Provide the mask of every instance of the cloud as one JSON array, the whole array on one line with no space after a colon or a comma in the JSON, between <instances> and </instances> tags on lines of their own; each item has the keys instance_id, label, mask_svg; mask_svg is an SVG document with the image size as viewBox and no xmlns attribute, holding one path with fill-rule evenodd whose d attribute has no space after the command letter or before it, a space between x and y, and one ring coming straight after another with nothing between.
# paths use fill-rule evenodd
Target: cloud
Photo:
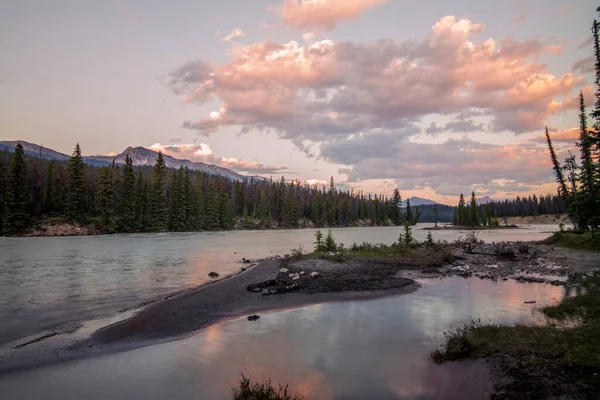
<instances>
[{"instance_id":1,"label":"cloud","mask_svg":"<svg viewBox=\"0 0 600 400\"><path fill-rule=\"evenodd\" d=\"M519 24L525 22L528 18L528 17L526 13L522 11L519 16L515 19L515 23Z\"/></svg>"},{"instance_id":2,"label":"cloud","mask_svg":"<svg viewBox=\"0 0 600 400\"><path fill-rule=\"evenodd\" d=\"M580 132L580 128L570 128L565 130L550 132L550 136L553 143L564 143L573 144L579 140ZM547 139L544 132L534 138L528 140L534 142L543 143L545 146L547 143Z\"/></svg>"},{"instance_id":3,"label":"cloud","mask_svg":"<svg viewBox=\"0 0 600 400\"><path fill-rule=\"evenodd\" d=\"M249 174L279 174L287 170L287 167L277 166L271 166L262 164L254 161L252 162L243 161L236 158L229 158L223 157L218 160L218 165L227 168L234 170L238 172L243 172Z\"/></svg>"},{"instance_id":4,"label":"cloud","mask_svg":"<svg viewBox=\"0 0 600 400\"><path fill-rule=\"evenodd\" d=\"M591 56L577 61L573 64L572 69L573 72L588 73L594 72L595 67L594 62L594 58L595 57Z\"/></svg>"},{"instance_id":5,"label":"cloud","mask_svg":"<svg viewBox=\"0 0 600 400\"><path fill-rule=\"evenodd\" d=\"M245 36L245 32L242 29L238 28L233 29L228 35L224 36L223 39L225 41L231 41L235 38L237 37L241 37Z\"/></svg>"},{"instance_id":6,"label":"cloud","mask_svg":"<svg viewBox=\"0 0 600 400\"><path fill-rule=\"evenodd\" d=\"M387 2L388 0L287 0L283 0L282 6L269 8L269 10L274 11L281 17L283 24L289 26L301 29L312 29L324 31L328 31L334 28L339 21L353 19L359 17L365 10Z\"/></svg>"},{"instance_id":7,"label":"cloud","mask_svg":"<svg viewBox=\"0 0 600 400\"><path fill-rule=\"evenodd\" d=\"M234 45L231 52L231 60L223 64L215 64L205 61L188 62L170 74L169 86L184 102L202 104L213 101L222 103L219 111L198 120L182 122L184 127L209 135L226 126L239 126L244 133L254 129L274 132L298 144L304 141L319 142L375 131L395 131L410 127L427 115L476 114L491 121L489 128L498 132L524 133L543 129L548 116L576 107L576 96L571 95L574 88L583 85L584 79L569 73L557 76L536 60L540 55L550 51L548 44L533 39L517 40L509 37L500 41L475 39L485 30L483 25L448 15L435 23L429 36L420 41L397 42L390 40L361 43L321 40L302 45L294 41L284 44L268 41L245 46Z\"/></svg>"},{"instance_id":8,"label":"cloud","mask_svg":"<svg viewBox=\"0 0 600 400\"><path fill-rule=\"evenodd\" d=\"M213 152L210 147L210 146L204 143L198 144L164 144L156 143L148 148L155 151L160 151L164 154L170 155L179 159L186 159L192 161L198 161L208 163L214 163L215 159Z\"/></svg>"},{"instance_id":9,"label":"cloud","mask_svg":"<svg viewBox=\"0 0 600 400\"><path fill-rule=\"evenodd\" d=\"M588 38L584 40L578 45L577 49L579 50L589 48L593 44L594 38L592 37L588 37Z\"/></svg>"},{"instance_id":10,"label":"cloud","mask_svg":"<svg viewBox=\"0 0 600 400\"><path fill-rule=\"evenodd\" d=\"M484 130L484 124L482 123L477 124L471 119L466 120L464 119L460 119L458 120L449 122L441 128L437 126L436 122L432 122L429 127L427 127L425 131L429 135L435 136L439 133L443 132L464 133L475 132Z\"/></svg>"},{"instance_id":11,"label":"cloud","mask_svg":"<svg viewBox=\"0 0 600 400\"><path fill-rule=\"evenodd\" d=\"M536 186L541 182L552 182L552 172L547 149L534 145L496 145L477 142L469 139L450 139L443 143L437 144L414 143L407 139L398 139L394 134L382 133L366 135L352 140L338 140L321 145L321 153L325 160L337 164L351 165L351 167L341 168L339 172L345 174L350 182L356 182L374 179L394 179L400 189L408 190L426 187L434 188L438 194L445 195L451 194L450 186L456 195L456 186L463 188L486 187L499 180L518 181L524 191L528 186Z\"/></svg>"}]
</instances>

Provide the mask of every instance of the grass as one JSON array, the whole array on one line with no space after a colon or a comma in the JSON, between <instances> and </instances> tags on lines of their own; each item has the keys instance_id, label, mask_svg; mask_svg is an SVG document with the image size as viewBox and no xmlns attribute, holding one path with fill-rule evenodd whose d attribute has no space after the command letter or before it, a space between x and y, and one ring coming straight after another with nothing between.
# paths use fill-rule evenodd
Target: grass
<instances>
[{"instance_id":1,"label":"grass","mask_svg":"<svg viewBox=\"0 0 600 400\"><path fill-rule=\"evenodd\" d=\"M591 232L565 231L554 232L554 234L543 241L543 243L553 245L575 249L600 252L600 232L596 233L596 239L593 238Z\"/></svg>"},{"instance_id":2,"label":"grass","mask_svg":"<svg viewBox=\"0 0 600 400\"><path fill-rule=\"evenodd\" d=\"M291 393L287 384L285 387L280 384L276 387L271 384L270 379L261 383L254 383L243 375L242 376L237 387L232 389L232 400L302 400L305 398L298 394Z\"/></svg>"},{"instance_id":3,"label":"grass","mask_svg":"<svg viewBox=\"0 0 600 400\"><path fill-rule=\"evenodd\" d=\"M445 333L446 341L443 347L432 352L431 356L434 361L439 363L474 358L487 358L495 361L509 380L496 386L498 398L535 399L558 398L595 398L600 392L600 276L580 280L580 284L586 288L586 293L578 297L566 298L560 303L554 306L546 307L541 310L545 315L553 319L554 323L546 326L505 326L494 324L483 324L479 321L474 321L463 327ZM557 322L579 322L575 324L557 326Z\"/></svg>"}]
</instances>

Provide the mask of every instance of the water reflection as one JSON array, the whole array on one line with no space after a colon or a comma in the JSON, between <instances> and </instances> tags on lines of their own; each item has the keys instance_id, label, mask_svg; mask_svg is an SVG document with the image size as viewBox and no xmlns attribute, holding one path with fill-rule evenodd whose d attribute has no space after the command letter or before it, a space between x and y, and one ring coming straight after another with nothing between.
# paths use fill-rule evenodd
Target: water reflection
<instances>
[{"instance_id":1,"label":"water reflection","mask_svg":"<svg viewBox=\"0 0 600 400\"><path fill-rule=\"evenodd\" d=\"M475 398L489 388L486 369L480 365L447 368L431 365L428 354L442 339L441 333L449 327L468 322L471 318L511 323L531 319L532 306L523 303L523 299L534 299L540 304L562 298L562 288L539 283L495 282L476 279L450 278L425 281L421 290L409 295L364 302L323 304L263 315L257 322L249 322L244 318L216 325L185 339L98 358L65 363L9 375L0 380L0 391L8 398L42 398L49 393L58 398L142 398L213 399L226 398L241 373L258 380L269 378L274 382L289 383L291 387L315 399L422 399L447 398L448 392L464 391L464 398Z\"/></svg>"}]
</instances>

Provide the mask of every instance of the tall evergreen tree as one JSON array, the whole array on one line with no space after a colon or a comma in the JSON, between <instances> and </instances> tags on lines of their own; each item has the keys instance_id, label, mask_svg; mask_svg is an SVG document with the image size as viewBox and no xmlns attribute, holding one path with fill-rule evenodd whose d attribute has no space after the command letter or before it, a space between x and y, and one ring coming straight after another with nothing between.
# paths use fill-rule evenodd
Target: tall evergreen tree
<instances>
[{"instance_id":1,"label":"tall evergreen tree","mask_svg":"<svg viewBox=\"0 0 600 400\"><path fill-rule=\"evenodd\" d=\"M66 203L67 218L72 221L79 222L83 222L85 214L85 165L81 153L81 149L78 142L73 153L69 160L67 166L68 178L67 205Z\"/></svg>"},{"instance_id":2,"label":"tall evergreen tree","mask_svg":"<svg viewBox=\"0 0 600 400\"><path fill-rule=\"evenodd\" d=\"M463 193L461 193L457 211L457 220L458 226L463 226L467 224L467 220L466 205Z\"/></svg>"},{"instance_id":3,"label":"tall evergreen tree","mask_svg":"<svg viewBox=\"0 0 600 400\"><path fill-rule=\"evenodd\" d=\"M45 179L44 186L44 204L43 209L45 213L50 213L55 211L56 199L55 176L55 161L50 161L47 166Z\"/></svg>"},{"instance_id":4,"label":"tall evergreen tree","mask_svg":"<svg viewBox=\"0 0 600 400\"><path fill-rule=\"evenodd\" d=\"M559 162L554 149L547 127L546 128L545 133L547 141L554 170L556 179L559 185L559 194L563 196L567 196L568 192L562 168Z\"/></svg>"},{"instance_id":5,"label":"tall evergreen tree","mask_svg":"<svg viewBox=\"0 0 600 400\"><path fill-rule=\"evenodd\" d=\"M469 225L476 227L479 227L481 224L477 205L476 198L474 191L473 190L470 204L470 208L471 214L469 220Z\"/></svg>"},{"instance_id":6,"label":"tall evergreen tree","mask_svg":"<svg viewBox=\"0 0 600 400\"><path fill-rule=\"evenodd\" d=\"M590 226L593 232L595 229L595 215L599 209L596 196L597 176L598 172L595 164L592 158L592 147L589 133L587 125L587 119L583 95L581 91L580 96L580 137L577 144L581 152L580 158L582 163L580 176L581 184L580 212L579 223L585 227Z\"/></svg>"},{"instance_id":7,"label":"tall evergreen tree","mask_svg":"<svg viewBox=\"0 0 600 400\"><path fill-rule=\"evenodd\" d=\"M112 231L114 222L113 220L114 210L114 204L113 200L114 192L113 167L103 167L100 173L97 186L96 207L100 215L103 229Z\"/></svg>"},{"instance_id":8,"label":"tall evergreen tree","mask_svg":"<svg viewBox=\"0 0 600 400\"><path fill-rule=\"evenodd\" d=\"M437 204L434 204L434 219L435 227L437 227L438 221L438 213Z\"/></svg>"},{"instance_id":9,"label":"tall evergreen tree","mask_svg":"<svg viewBox=\"0 0 600 400\"><path fill-rule=\"evenodd\" d=\"M120 184L121 188L120 193L120 202L118 212L119 227L122 232L131 232L135 231L137 226L136 209L135 178L132 161L128 153L127 155Z\"/></svg>"},{"instance_id":10,"label":"tall evergreen tree","mask_svg":"<svg viewBox=\"0 0 600 400\"><path fill-rule=\"evenodd\" d=\"M400 226L402 222L402 210L401 212L402 201L400 193L397 187L393 193L391 204L391 210L390 217L395 225Z\"/></svg>"},{"instance_id":11,"label":"tall evergreen tree","mask_svg":"<svg viewBox=\"0 0 600 400\"><path fill-rule=\"evenodd\" d=\"M151 195L149 200L150 216L150 229L153 231L165 231L168 226L168 213L166 197L166 165L161 151L159 151L156 162L153 169L153 178L151 186Z\"/></svg>"},{"instance_id":12,"label":"tall evergreen tree","mask_svg":"<svg viewBox=\"0 0 600 400\"><path fill-rule=\"evenodd\" d=\"M9 234L16 234L21 233L30 225L30 215L28 209L27 169L24 158L24 152L21 144L17 143L16 147L9 166L4 203L3 228L4 233Z\"/></svg>"},{"instance_id":13,"label":"tall evergreen tree","mask_svg":"<svg viewBox=\"0 0 600 400\"><path fill-rule=\"evenodd\" d=\"M148 227L148 189L141 170L140 170L137 177L135 184L135 204L136 230L141 231L145 231Z\"/></svg>"}]
</instances>

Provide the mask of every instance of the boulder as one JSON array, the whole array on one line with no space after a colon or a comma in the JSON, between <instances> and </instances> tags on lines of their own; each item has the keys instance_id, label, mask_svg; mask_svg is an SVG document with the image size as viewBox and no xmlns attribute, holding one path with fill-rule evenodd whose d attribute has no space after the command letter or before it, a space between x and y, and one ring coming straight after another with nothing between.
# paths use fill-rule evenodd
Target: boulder
<instances>
[{"instance_id":1,"label":"boulder","mask_svg":"<svg viewBox=\"0 0 600 400\"><path fill-rule=\"evenodd\" d=\"M263 289L262 294L264 295L268 295L270 294L268 289Z\"/></svg>"},{"instance_id":2,"label":"boulder","mask_svg":"<svg viewBox=\"0 0 600 400\"><path fill-rule=\"evenodd\" d=\"M315 278L321 275L317 272L311 272L310 275L311 278Z\"/></svg>"},{"instance_id":3,"label":"boulder","mask_svg":"<svg viewBox=\"0 0 600 400\"><path fill-rule=\"evenodd\" d=\"M299 274L301 275L299 276L304 276L305 275L305 271L301 271Z\"/></svg>"},{"instance_id":4,"label":"boulder","mask_svg":"<svg viewBox=\"0 0 600 400\"><path fill-rule=\"evenodd\" d=\"M219 274L215 272L211 272L207 275L210 277L219 277Z\"/></svg>"},{"instance_id":5,"label":"boulder","mask_svg":"<svg viewBox=\"0 0 600 400\"><path fill-rule=\"evenodd\" d=\"M296 280L300 279L300 275L298 274L294 274L292 278L292 280Z\"/></svg>"},{"instance_id":6,"label":"boulder","mask_svg":"<svg viewBox=\"0 0 600 400\"><path fill-rule=\"evenodd\" d=\"M292 278L297 274L291 273L288 275L290 279L291 278Z\"/></svg>"},{"instance_id":7,"label":"boulder","mask_svg":"<svg viewBox=\"0 0 600 400\"><path fill-rule=\"evenodd\" d=\"M289 269L285 268L281 268L279 272L282 273L289 273Z\"/></svg>"},{"instance_id":8,"label":"boulder","mask_svg":"<svg viewBox=\"0 0 600 400\"><path fill-rule=\"evenodd\" d=\"M261 317L258 315L252 315L247 317L248 321L255 321L259 319Z\"/></svg>"}]
</instances>

